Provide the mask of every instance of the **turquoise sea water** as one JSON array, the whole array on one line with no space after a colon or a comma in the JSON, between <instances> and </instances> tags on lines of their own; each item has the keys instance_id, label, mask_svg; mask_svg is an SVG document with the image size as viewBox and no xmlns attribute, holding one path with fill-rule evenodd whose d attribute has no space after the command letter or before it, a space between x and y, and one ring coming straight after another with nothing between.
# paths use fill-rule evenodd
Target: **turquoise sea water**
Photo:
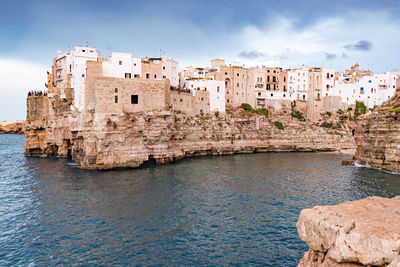
<instances>
[{"instance_id":1,"label":"turquoise sea water","mask_svg":"<svg viewBox=\"0 0 400 267\"><path fill-rule=\"evenodd\" d=\"M69 160L50 158L25 158L23 154L24 137L19 135L0 135L0 266L71 265L120 265L193 266L296 266L308 246L299 239L295 225L301 209L321 205L330 205L374 195L389 197L400 195L400 176L369 169L341 166L341 160L351 157L328 153L273 153L185 159L173 164L158 166L150 165L135 169L111 171L82 170Z\"/></svg>"}]
</instances>

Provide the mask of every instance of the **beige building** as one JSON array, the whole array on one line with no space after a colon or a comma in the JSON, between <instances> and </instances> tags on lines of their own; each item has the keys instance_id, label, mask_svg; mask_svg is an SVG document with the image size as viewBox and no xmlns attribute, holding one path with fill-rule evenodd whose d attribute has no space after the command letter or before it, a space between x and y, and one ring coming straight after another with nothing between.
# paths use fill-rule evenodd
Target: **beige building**
<instances>
[{"instance_id":1,"label":"beige building","mask_svg":"<svg viewBox=\"0 0 400 267\"><path fill-rule=\"evenodd\" d=\"M307 118L314 122L318 121L321 117L321 113L323 109L322 94L322 76L323 72L321 68L310 68L309 71L309 82L308 99Z\"/></svg>"}]
</instances>

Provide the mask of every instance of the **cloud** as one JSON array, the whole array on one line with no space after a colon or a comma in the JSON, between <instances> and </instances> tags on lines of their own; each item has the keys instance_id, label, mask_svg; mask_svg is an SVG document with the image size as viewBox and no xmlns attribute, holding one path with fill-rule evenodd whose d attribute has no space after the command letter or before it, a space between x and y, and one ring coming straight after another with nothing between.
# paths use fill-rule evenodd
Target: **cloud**
<instances>
[{"instance_id":1,"label":"cloud","mask_svg":"<svg viewBox=\"0 0 400 267\"><path fill-rule=\"evenodd\" d=\"M335 59L337 56L337 55L332 53L324 52L324 53L326 57L326 59L331 60Z\"/></svg>"},{"instance_id":2,"label":"cloud","mask_svg":"<svg viewBox=\"0 0 400 267\"><path fill-rule=\"evenodd\" d=\"M346 53L342 52L342 58L348 58L349 57Z\"/></svg>"},{"instance_id":3,"label":"cloud","mask_svg":"<svg viewBox=\"0 0 400 267\"><path fill-rule=\"evenodd\" d=\"M253 60L254 59L262 58L266 57L266 54L259 52L255 50L253 50L249 52L243 51L239 53L239 57L242 58Z\"/></svg>"},{"instance_id":4,"label":"cloud","mask_svg":"<svg viewBox=\"0 0 400 267\"><path fill-rule=\"evenodd\" d=\"M372 49L372 42L370 41L365 40L361 40L354 44L345 45L344 48L349 50L360 51L368 51Z\"/></svg>"}]
</instances>

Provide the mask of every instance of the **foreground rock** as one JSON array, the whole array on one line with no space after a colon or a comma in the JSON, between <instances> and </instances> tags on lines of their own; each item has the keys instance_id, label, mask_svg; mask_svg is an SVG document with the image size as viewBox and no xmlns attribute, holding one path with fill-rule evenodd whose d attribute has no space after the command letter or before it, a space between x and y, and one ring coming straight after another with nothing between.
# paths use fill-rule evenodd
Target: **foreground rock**
<instances>
[{"instance_id":1,"label":"foreground rock","mask_svg":"<svg viewBox=\"0 0 400 267\"><path fill-rule=\"evenodd\" d=\"M24 121L0 121L0 134L23 134L26 122Z\"/></svg>"},{"instance_id":2,"label":"foreground rock","mask_svg":"<svg viewBox=\"0 0 400 267\"><path fill-rule=\"evenodd\" d=\"M301 212L299 219L297 223L297 228L300 236L309 246L309 250L305 253L298 266L400 266L400 195L392 199L388 199L379 197L369 197L365 199L351 202L346 202L342 204L334 206L318 206L311 209L306 209Z\"/></svg>"}]
</instances>

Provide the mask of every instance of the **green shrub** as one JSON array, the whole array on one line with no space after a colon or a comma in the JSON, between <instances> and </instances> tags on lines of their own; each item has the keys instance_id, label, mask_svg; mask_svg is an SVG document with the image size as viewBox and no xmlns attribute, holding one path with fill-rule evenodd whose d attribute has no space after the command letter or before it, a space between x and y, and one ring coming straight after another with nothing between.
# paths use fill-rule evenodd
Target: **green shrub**
<instances>
[{"instance_id":1,"label":"green shrub","mask_svg":"<svg viewBox=\"0 0 400 267\"><path fill-rule=\"evenodd\" d=\"M283 130L284 130L285 126L279 121L274 121L273 123L278 129Z\"/></svg>"},{"instance_id":2,"label":"green shrub","mask_svg":"<svg viewBox=\"0 0 400 267\"><path fill-rule=\"evenodd\" d=\"M243 102L241 106L244 110L248 111L258 114L268 116L269 114L269 113L268 109L260 108L262 109L253 109L250 104L244 103Z\"/></svg>"},{"instance_id":3,"label":"green shrub","mask_svg":"<svg viewBox=\"0 0 400 267\"><path fill-rule=\"evenodd\" d=\"M305 119L301 112L299 111L292 111L291 114L292 117L296 118L300 121L305 121Z\"/></svg>"},{"instance_id":4,"label":"green shrub","mask_svg":"<svg viewBox=\"0 0 400 267\"><path fill-rule=\"evenodd\" d=\"M342 128L342 124L338 122L336 124L336 128Z\"/></svg>"},{"instance_id":5,"label":"green shrub","mask_svg":"<svg viewBox=\"0 0 400 267\"><path fill-rule=\"evenodd\" d=\"M348 111L352 111L353 110L350 106L347 110Z\"/></svg>"},{"instance_id":6,"label":"green shrub","mask_svg":"<svg viewBox=\"0 0 400 267\"><path fill-rule=\"evenodd\" d=\"M340 115L344 114L344 111L340 109L339 110L338 108L337 113Z\"/></svg>"},{"instance_id":7,"label":"green shrub","mask_svg":"<svg viewBox=\"0 0 400 267\"><path fill-rule=\"evenodd\" d=\"M261 108L263 109L259 109L253 110L253 112L258 114L268 116L269 114L269 113L268 109L267 109Z\"/></svg>"},{"instance_id":8,"label":"green shrub","mask_svg":"<svg viewBox=\"0 0 400 267\"><path fill-rule=\"evenodd\" d=\"M248 111L252 111L253 109L250 104L244 103L243 102L241 106L244 110Z\"/></svg>"},{"instance_id":9,"label":"green shrub","mask_svg":"<svg viewBox=\"0 0 400 267\"><path fill-rule=\"evenodd\" d=\"M328 128L332 128L333 127L333 123L324 121L320 126L323 127Z\"/></svg>"},{"instance_id":10,"label":"green shrub","mask_svg":"<svg viewBox=\"0 0 400 267\"><path fill-rule=\"evenodd\" d=\"M363 102L358 102L357 100L356 105L354 112L354 120L356 121L358 117L359 116L366 113L367 108Z\"/></svg>"},{"instance_id":11,"label":"green shrub","mask_svg":"<svg viewBox=\"0 0 400 267\"><path fill-rule=\"evenodd\" d=\"M117 127L117 126L116 122L113 122L113 128L116 129Z\"/></svg>"},{"instance_id":12,"label":"green shrub","mask_svg":"<svg viewBox=\"0 0 400 267\"><path fill-rule=\"evenodd\" d=\"M218 124L219 127L222 127L222 123L220 121Z\"/></svg>"},{"instance_id":13,"label":"green shrub","mask_svg":"<svg viewBox=\"0 0 400 267\"><path fill-rule=\"evenodd\" d=\"M215 115L218 119L219 115L219 111L216 111L215 114Z\"/></svg>"},{"instance_id":14,"label":"green shrub","mask_svg":"<svg viewBox=\"0 0 400 267\"><path fill-rule=\"evenodd\" d=\"M324 113L328 116L331 116L332 114L332 113L328 111L329 112Z\"/></svg>"},{"instance_id":15,"label":"green shrub","mask_svg":"<svg viewBox=\"0 0 400 267\"><path fill-rule=\"evenodd\" d=\"M175 122L179 122L180 120L181 119L176 116L174 116L174 118Z\"/></svg>"}]
</instances>

